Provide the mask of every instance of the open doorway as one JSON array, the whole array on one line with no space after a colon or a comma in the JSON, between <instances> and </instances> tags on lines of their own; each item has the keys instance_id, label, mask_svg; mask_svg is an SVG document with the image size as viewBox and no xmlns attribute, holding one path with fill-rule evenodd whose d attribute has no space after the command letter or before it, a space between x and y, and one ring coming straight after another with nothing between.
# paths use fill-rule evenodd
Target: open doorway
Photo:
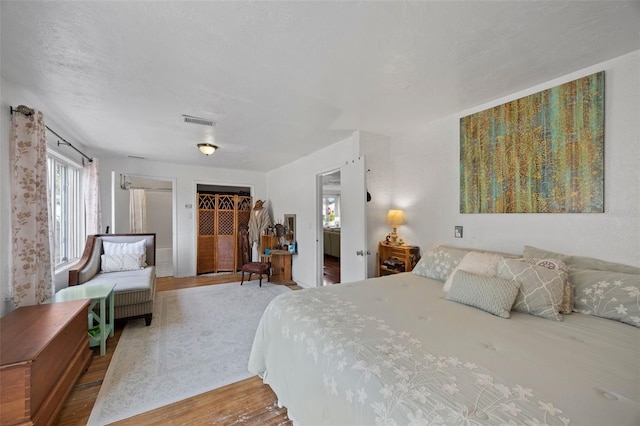
<instances>
[{"instance_id":1,"label":"open doorway","mask_svg":"<svg viewBox=\"0 0 640 426\"><path fill-rule=\"evenodd\" d=\"M316 281L317 285L324 285L324 239L325 231L339 230L339 257L340 271L339 282L344 283L364 280L367 276L367 258L368 254L366 236L367 222L366 213L365 158L361 156L344 163L338 170L332 170L316 175L316 218L317 240L316 259L317 270ZM332 224L331 213L324 202L324 181L326 179L327 195L339 195L339 211L334 212ZM328 224L323 220L329 211ZM336 224L336 214L339 219Z\"/></svg>"},{"instance_id":2,"label":"open doorway","mask_svg":"<svg viewBox=\"0 0 640 426\"><path fill-rule=\"evenodd\" d=\"M128 192L128 228L123 228L116 230L120 232L143 233L156 233L156 276L161 277L174 276L174 207L173 180L131 175L120 175L120 189Z\"/></svg>"},{"instance_id":3,"label":"open doorway","mask_svg":"<svg viewBox=\"0 0 640 426\"><path fill-rule=\"evenodd\" d=\"M340 261L341 257L341 202L340 179L340 171L338 170L322 175L322 200L321 204L322 208L323 238L323 245L322 268L323 274L322 285L329 285L341 283L340 271L341 265Z\"/></svg>"}]
</instances>

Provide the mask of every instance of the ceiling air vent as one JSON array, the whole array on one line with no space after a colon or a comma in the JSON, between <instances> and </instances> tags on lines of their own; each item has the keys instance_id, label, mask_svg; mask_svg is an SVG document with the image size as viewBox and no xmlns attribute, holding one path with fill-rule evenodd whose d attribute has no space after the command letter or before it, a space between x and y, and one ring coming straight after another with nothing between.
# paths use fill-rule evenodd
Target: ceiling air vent
<instances>
[{"instance_id":1,"label":"ceiling air vent","mask_svg":"<svg viewBox=\"0 0 640 426\"><path fill-rule=\"evenodd\" d=\"M215 123L211 120L203 118L186 115L182 115L182 121L186 123L188 123L206 126L211 127L213 127Z\"/></svg>"}]
</instances>

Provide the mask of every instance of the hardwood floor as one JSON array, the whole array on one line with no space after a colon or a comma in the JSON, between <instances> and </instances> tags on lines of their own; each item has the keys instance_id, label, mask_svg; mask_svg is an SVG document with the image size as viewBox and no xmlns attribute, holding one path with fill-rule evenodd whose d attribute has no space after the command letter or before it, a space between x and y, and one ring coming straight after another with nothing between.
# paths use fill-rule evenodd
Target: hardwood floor
<instances>
[{"instance_id":1,"label":"hardwood floor","mask_svg":"<svg viewBox=\"0 0 640 426\"><path fill-rule=\"evenodd\" d=\"M181 401L114 423L118 425L202 425L207 424L224 425L241 424L258 425L291 425L285 408L278 408L276 396L268 385L264 385L259 377L254 377ZM94 355L91 364L79 379L67 400L55 424L60 425L86 425L116 347L124 327L124 323L116 323L115 335L107 341L107 354L100 358L98 347L94 351ZM157 279L157 291L163 291L240 281L240 274L219 274L214 276L203 276L183 278L166 277ZM302 289L297 285L288 285L293 290Z\"/></svg>"},{"instance_id":2,"label":"hardwood floor","mask_svg":"<svg viewBox=\"0 0 640 426\"><path fill-rule=\"evenodd\" d=\"M328 285L340 283L340 258L335 257L327 255L324 256L323 281L323 285Z\"/></svg>"}]
</instances>

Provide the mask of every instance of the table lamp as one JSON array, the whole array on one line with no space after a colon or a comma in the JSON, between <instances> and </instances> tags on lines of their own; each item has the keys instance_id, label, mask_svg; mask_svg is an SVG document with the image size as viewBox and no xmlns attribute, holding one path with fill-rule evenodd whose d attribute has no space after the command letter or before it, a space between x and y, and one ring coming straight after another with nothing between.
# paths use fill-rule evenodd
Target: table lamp
<instances>
[{"instance_id":1,"label":"table lamp","mask_svg":"<svg viewBox=\"0 0 640 426\"><path fill-rule=\"evenodd\" d=\"M404 214L402 210L396 210L392 209L388 211L386 220L387 224L391 225L393 229L389 235L387 239L390 244L394 245L398 245L400 244L397 232L397 226L401 225L405 223L405 219Z\"/></svg>"}]
</instances>

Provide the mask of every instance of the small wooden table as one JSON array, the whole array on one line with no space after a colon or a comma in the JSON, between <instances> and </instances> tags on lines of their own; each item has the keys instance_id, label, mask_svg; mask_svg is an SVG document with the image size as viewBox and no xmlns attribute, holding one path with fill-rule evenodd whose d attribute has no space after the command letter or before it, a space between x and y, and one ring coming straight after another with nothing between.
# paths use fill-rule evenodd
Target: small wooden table
<instances>
[{"instance_id":1,"label":"small wooden table","mask_svg":"<svg viewBox=\"0 0 640 426\"><path fill-rule=\"evenodd\" d=\"M61 302L85 299L90 299L88 311L88 329L91 330L95 328L95 323L97 323L99 328L97 333L90 333L89 338L90 346L100 346L100 356L106 355L106 341L107 337L113 337L114 333L114 294L113 290L116 284L102 284L89 286L85 285L72 286L61 290L51 297L48 302ZM99 310L97 315L92 309L99 303ZM108 314L107 311L107 299L108 301Z\"/></svg>"},{"instance_id":2,"label":"small wooden table","mask_svg":"<svg viewBox=\"0 0 640 426\"><path fill-rule=\"evenodd\" d=\"M292 278L292 253L286 250L271 249L269 255L262 253L261 256L261 262L272 262L272 279L276 283L289 284L293 283ZM273 278L275 276L275 281Z\"/></svg>"},{"instance_id":3,"label":"small wooden table","mask_svg":"<svg viewBox=\"0 0 640 426\"><path fill-rule=\"evenodd\" d=\"M378 246L377 265L377 276L382 276L386 275L412 271L420 258L420 249L418 246L400 245L391 245L381 241Z\"/></svg>"}]
</instances>

